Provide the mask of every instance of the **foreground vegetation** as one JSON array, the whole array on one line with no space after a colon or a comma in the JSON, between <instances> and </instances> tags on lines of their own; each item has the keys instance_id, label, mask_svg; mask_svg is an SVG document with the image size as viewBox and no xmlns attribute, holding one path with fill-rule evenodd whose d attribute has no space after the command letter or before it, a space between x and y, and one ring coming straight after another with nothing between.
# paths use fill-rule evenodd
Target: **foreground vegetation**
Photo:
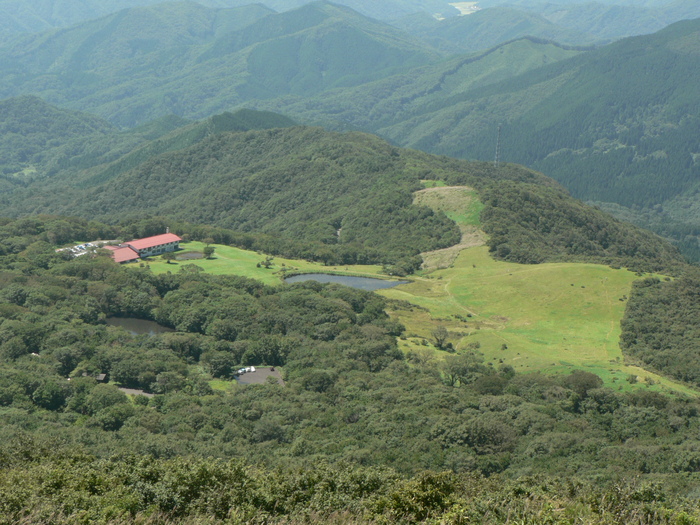
<instances>
[{"instance_id":1,"label":"foreground vegetation","mask_svg":"<svg viewBox=\"0 0 700 525\"><path fill-rule=\"evenodd\" d=\"M474 283L503 280L514 290L526 286L525 273L543 271L550 290L562 288L560 304L521 303L532 321L574 298L590 320L592 342L624 305L616 296L636 277L627 271L582 264L576 285L553 277L570 263L529 266L490 261L486 247L465 250L453 267L418 277L413 287L450 291L453 299L473 306L473 314L446 320L456 352L438 358L401 346L414 337L385 310L421 309L404 302L390 302L376 294L316 283L269 286L246 277L208 274L193 264L159 262L161 274L141 266L119 267L107 257L69 259L52 245L119 234L113 227L66 218L34 218L4 222L1 232L0 377L0 513L5 521L81 522L95 520L135 522L226 520L233 522L310 521L460 522L468 518L502 524L514 518L567 522L578 517L588 523L693 522L692 496L698 488L700 402L678 389L663 394L648 382L628 379L623 389L589 371L561 369L558 374L526 373L516 357L547 360L546 349L538 357L533 346L555 333L544 324L537 335L517 319L505 297L494 296L493 306L481 303L479 285L470 291L459 285L458 273L476 278ZM178 331L138 337L104 324L105 317L117 315L155 320ZM286 382L244 386L232 382L239 365L282 366ZM217 246L223 258L200 261L214 270L234 251L242 261L244 252ZM480 348L470 343L482 337L468 334L458 343L453 325L485 334ZM119 387L139 388L155 396L127 396ZM247 251L249 271L267 272L252 262L258 255ZM449 316L445 306L426 297L426 305ZM593 304L609 292L608 312ZM500 334L510 338L506 348L492 346ZM111 384L98 384L95 375L107 373ZM147 223L132 224L135 233Z\"/></svg>"},{"instance_id":2,"label":"foreground vegetation","mask_svg":"<svg viewBox=\"0 0 700 525\"><path fill-rule=\"evenodd\" d=\"M598 485L553 477L527 476L514 481L497 475L485 478L480 475L425 472L413 478L407 478L388 468L329 464L322 461L313 462L303 469L253 467L238 460L227 461L196 458L163 460L130 456L121 459L100 460L85 454L52 449L49 443L12 442L21 455L18 461L6 455L3 467L11 483L0 483L0 511L7 521L39 523L78 523L107 521L111 523L228 523L232 524L307 523L354 524L367 523L465 523L502 524L515 522L560 524L579 523L608 525L637 523L692 524L700 517L693 504L671 495L656 483L629 481L602 488Z\"/></svg>"}]
</instances>

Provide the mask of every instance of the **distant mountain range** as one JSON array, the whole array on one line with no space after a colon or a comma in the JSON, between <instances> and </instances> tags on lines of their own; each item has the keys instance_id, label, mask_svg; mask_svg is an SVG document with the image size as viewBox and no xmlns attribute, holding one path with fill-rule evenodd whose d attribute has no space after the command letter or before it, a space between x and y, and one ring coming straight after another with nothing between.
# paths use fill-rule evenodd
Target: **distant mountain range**
<instances>
[{"instance_id":1,"label":"distant mountain range","mask_svg":"<svg viewBox=\"0 0 700 525\"><path fill-rule=\"evenodd\" d=\"M52 29L63 28L112 14L124 9L152 6L164 3L160 0L0 0L0 35L6 36L27 33L36 33ZM349 7L367 16L384 20L396 19L418 12L425 12L442 17L455 16L460 12L446 0L383 0L379 2L375 0L337 0L335 4ZM279 12L296 9L315 0L265 0L261 2L254 2L250 0L196 0L198 5L210 8L237 8L255 4Z\"/></svg>"},{"instance_id":2,"label":"distant mountain range","mask_svg":"<svg viewBox=\"0 0 700 525\"><path fill-rule=\"evenodd\" d=\"M499 124L501 160L525 164L557 179L579 197L678 241L689 254L699 257L700 209L696 202L700 149L697 143L700 96L698 89L700 20L679 22L653 35L630 38L599 48L564 45L536 37L514 38L525 32L589 39L576 27L563 31L546 17L575 20L573 2L556 11L550 6L520 12L529 22L518 29L518 13L510 8L485 9L473 15L429 23L450 29L441 40L415 30L411 34L342 6L320 2L279 13L261 5L216 9L185 2L128 9L66 29L25 36L0 48L0 98L34 94L51 103L96 114L107 121L98 126L129 128L157 121L138 131L96 139L97 151L73 140L70 132L58 138L60 149L46 147L40 130L31 134L32 139L3 161L4 185L27 184L43 176L31 170L38 160L46 175L63 171L68 153L86 166L117 160L147 139L187 123L181 119L199 119L246 106L288 115L296 122L323 125L334 130L362 130L376 133L402 146L469 159L494 160ZM470 46L470 35L489 44L515 37L481 52L455 55L445 50L446 42ZM695 9L689 2L676 2L666 6L669 12ZM608 10L603 20L610 21L610 3L591 7ZM648 3L637 12L660 8L657 3ZM9 134L1 140L10 145L14 137Z\"/></svg>"},{"instance_id":3,"label":"distant mountain range","mask_svg":"<svg viewBox=\"0 0 700 525\"><path fill-rule=\"evenodd\" d=\"M537 13L553 23L569 29L574 29L602 37L614 38L657 31L666 25L684 18L699 16L695 0L600 0L593 2L578 0L558 0L554 2L523 0L480 0L476 8L486 12L495 7L507 7L523 12ZM63 28L108 15L123 9L148 6L163 3L158 0L0 0L0 34L5 36L24 33L33 33L59 28ZM337 0L335 4L349 7L367 16L381 20L393 21L417 14L424 14L435 20L459 18L460 10L448 0ZM264 0L258 3L247 0L197 0L197 4L213 8L225 8L240 7L256 3L278 12L296 9L315 0Z\"/></svg>"},{"instance_id":4,"label":"distant mountain range","mask_svg":"<svg viewBox=\"0 0 700 525\"><path fill-rule=\"evenodd\" d=\"M94 112L122 126L132 126L170 113L199 118L237 106L253 98L270 98L288 94L309 95L334 87L352 86L379 79L406 69L438 60L439 54L405 33L346 8L324 3L313 4L278 15L259 5L230 9L209 9L194 3L176 3L127 10L65 30L28 36L0 49L0 98L32 93L54 103Z\"/></svg>"},{"instance_id":5,"label":"distant mountain range","mask_svg":"<svg viewBox=\"0 0 700 525\"><path fill-rule=\"evenodd\" d=\"M700 208L696 202L700 165L700 147L697 141L700 122L700 20L679 22L655 34L626 39L601 48L584 52L531 40L516 41L463 61L448 62L352 89L338 90L317 99L258 104L263 107L311 120L370 130L402 145L451 156L487 160L494 160L499 124L501 128L501 159L536 168L564 184L576 197L597 202L622 217L641 223L686 245L687 252L699 256L696 237L700 230Z\"/></svg>"}]
</instances>

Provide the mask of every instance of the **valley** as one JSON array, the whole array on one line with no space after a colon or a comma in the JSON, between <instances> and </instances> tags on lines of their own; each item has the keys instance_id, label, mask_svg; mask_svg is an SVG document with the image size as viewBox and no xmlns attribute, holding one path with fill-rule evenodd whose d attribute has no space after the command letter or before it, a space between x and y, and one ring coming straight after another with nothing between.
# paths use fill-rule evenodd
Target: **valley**
<instances>
[{"instance_id":1,"label":"valley","mask_svg":"<svg viewBox=\"0 0 700 525\"><path fill-rule=\"evenodd\" d=\"M476 349L490 362L512 366L519 373L539 372L561 375L577 370L587 370L601 377L607 387L625 391L637 389L698 395L697 390L630 363L620 351L620 323L634 282L644 277L635 272L600 265L571 263L546 263L533 266L494 261L485 245L486 236L479 228L479 212L483 207L472 188L435 185L435 181L422 181L429 189L416 192L415 201L433 206L453 218L465 233L461 243L441 251L438 266L434 266L437 255L433 252L422 255L429 266L410 277L410 283L376 293L399 302L389 310L392 317L407 328L399 346L406 356L436 367L448 353L435 347L432 334L440 325L448 329L448 338L459 355ZM303 273L326 273L340 275L387 278L381 267L364 265L330 266L302 260L277 257L217 244L213 259L188 259L186 253L200 253L206 245L193 241L183 246L185 255L173 263L152 259L146 264L154 274L176 272L184 265L193 264L214 275L237 275L259 280L273 286L281 285L285 276ZM630 375L638 378L634 385L627 382ZM267 259L270 267L259 265Z\"/></svg>"},{"instance_id":2,"label":"valley","mask_svg":"<svg viewBox=\"0 0 700 525\"><path fill-rule=\"evenodd\" d=\"M698 175L700 4L695 0L506 1L392 0L296 0L161 2L149 0L0 0L0 524L231 525L485 524L700 525L700 299ZM100 238L132 244L118 251L100 248Z\"/></svg>"}]
</instances>

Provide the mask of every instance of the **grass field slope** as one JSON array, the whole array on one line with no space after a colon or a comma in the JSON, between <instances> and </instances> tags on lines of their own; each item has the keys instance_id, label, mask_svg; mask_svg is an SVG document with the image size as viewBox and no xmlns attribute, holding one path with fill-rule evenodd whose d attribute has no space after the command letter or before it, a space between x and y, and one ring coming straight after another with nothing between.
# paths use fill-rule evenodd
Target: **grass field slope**
<instances>
[{"instance_id":1,"label":"grass field slope","mask_svg":"<svg viewBox=\"0 0 700 525\"><path fill-rule=\"evenodd\" d=\"M397 301L391 304L391 315L407 328L399 346L410 359L433 366L451 354L436 348L433 334L440 327L447 328L447 340L458 354L480 351L489 363L512 366L517 372L543 372L556 375L582 369L599 375L607 386L622 390L641 387L662 391L667 390L692 394L693 390L654 372L626 362L620 347L621 322L635 282L654 276L599 264L569 262L533 264L520 264L495 260L485 243L487 237L480 228L479 215L483 206L473 188L449 186L437 181L424 181L427 189L416 192L415 200L445 213L457 222L463 234L462 241L453 247L423 254L425 268L410 278L410 283L376 293ZM327 273L386 278L381 266L357 265L330 266L296 259L277 257L217 244L212 259L199 258L205 245L199 241L184 244L184 252L174 264L157 259L147 262L154 273L177 272L191 263L209 273L242 275L273 285L281 285L284 276L297 273Z\"/></svg>"}]
</instances>

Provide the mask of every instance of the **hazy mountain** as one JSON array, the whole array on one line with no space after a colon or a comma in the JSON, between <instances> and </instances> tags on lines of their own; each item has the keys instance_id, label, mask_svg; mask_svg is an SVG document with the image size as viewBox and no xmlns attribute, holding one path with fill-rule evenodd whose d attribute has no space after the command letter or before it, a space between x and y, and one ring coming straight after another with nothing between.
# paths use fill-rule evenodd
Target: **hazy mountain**
<instances>
[{"instance_id":1,"label":"hazy mountain","mask_svg":"<svg viewBox=\"0 0 700 525\"><path fill-rule=\"evenodd\" d=\"M164 117L127 131L120 131L107 122L92 115L60 109L31 95L0 101L0 191L5 192L6 201L5 212L15 204L23 206L27 201L13 202L12 194L19 189L34 184L41 188L61 188L65 185L94 185L117 176L157 155L191 146L211 135L229 131L243 131L290 127L297 124L290 119L278 114L241 109L233 113L224 113L199 122L194 122L172 115Z\"/></svg>"},{"instance_id":2,"label":"hazy mountain","mask_svg":"<svg viewBox=\"0 0 700 525\"><path fill-rule=\"evenodd\" d=\"M0 37L25 33L36 33L51 29L64 28L115 13L123 9L161 4L164 0L0 0ZM333 3L347 6L367 16L385 20L398 18L418 11L440 16L454 16L459 12L445 0L383 0L379 2L372 0L339 0ZM261 2L255 2L251 0L198 0L197 4L212 8L223 8L240 7L256 4L280 12L296 9L314 0L265 0Z\"/></svg>"},{"instance_id":3,"label":"hazy mountain","mask_svg":"<svg viewBox=\"0 0 700 525\"><path fill-rule=\"evenodd\" d=\"M450 53L474 52L490 48L508 41L528 36L551 40L564 44L577 45L586 45L596 42L598 38L582 29L571 29L554 23L537 13L506 7L497 7L478 11L471 15L451 18L439 21L425 14L418 14L393 22L397 26L420 37L432 46Z\"/></svg>"},{"instance_id":4,"label":"hazy mountain","mask_svg":"<svg viewBox=\"0 0 700 525\"><path fill-rule=\"evenodd\" d=\"M479 3L483 8L468 16L460 16L439 20L425 12L415 13L394 21L394 25L421 38L435 47L450 53L471 52L488 48L513 39L528 36L557 41L562 44L577 45L606 44L624 37L653 33L677 21L700 17L700 4L694 0L677 0L661 7L657 4L650 3L646 6L621 2L527 2L511 3L505 2Z\"/></svg>"},{"instance_id":5,"label":"hazy mountain","mask_svg":"<svg viewBox=\"0 0 700 525\"><path fill-rule=\"evenodd\" d=\"M622 3L584 2L565 5L561 3L522 4L522 8L539 15L556 25L574 31L584 32L600 41L610 41L629 36L648 34L658 31L670 24L682 20L700 17L700 4L694 0L677 0L670 2L650 2L645 5L638 3Z\"/></svg>"},{"instance_id":6,"label":"hazy mountain","mask_svg":"<svg viewBox=\"0 0 700 525\"><path fill-rule=\"evenodd\" d=\"M455 98L513 79L528 71L579 55L584 51L530 38L525 38L501 45L482 53L457 57L429 66L419 68L375 82L348 89L337 89L309 99L289 97L271 101L257 102L257 106L280 112L294 114L310 122L317 122L329 127L346 127L377 131L384 130L388 133L399 127L401 122L409 122L416 127L415 134L423 133L421 122L429 119L433 112L440 112L441 126L445 133L459 123L456 117L450 114ZM391 137L398 142L411 143L409 137L397 133ZM483 127L474 126L474 133L483 133Z\"/></svg>"},{"instance_id":7,"label":"hazy mountain","mask_svg":"<svg viewBox=\"0 0 700 525\"><path fill-rule=\"evenodd\" d=\"M310 95L333 87L356 85L435 60L440 56L400 30L367 18L349 9L325 3L310 4L297 10L275 14L260 5L234 9L209 9L193 3L178 3L131 9L68 29L26 37L0 50L0 94L5 97L32 92L51 102L91 111L122 125L132 125L173 113L188 117L206 116L233 107L251 98L270 98L287 94Z\"/></svg>"},{"instance_id":8,"label":"hazy mountain","mask_svg":"<svg viewBox=\"0 0 700 525\"><path fill-rule=\"evenodd\" d=\"M699 74L700 56L700 20L679 22L656 34L626 39L593 51L579 52L528 39L510 43L473 57L454 60L349 90L338 90L317 100L285 100L262 106L317 122L341 121L341 125L371 130L401 145L452 156L488 160L494 160L499 125L501 125L501 159L525 164L559 180L579 198L624 206L608 209L691 245L688 250L697 252L695 237L685 237L699 231L700 209L694 196L698 189L700 112Z\"/></svg>"},{"instance_id":9,"label":"hazy mountain","mask_svg":"<svg viewBox=\"0 0 700 525\"><path fill-rule=\"evenodd\" d=\"M655 215L665 210L665 215L646 217L636 214L636 221L682 240L700 224L700 210L695 204L699 173L697 136L700 129L700 94L698 90L700 55L700 20L678 23L654 35L627 39L598 50L526 74L486 89L473 91L434 106L424 113L376 130L402 144L445 154L484 159L493 158L498 125L503 123L501 151L503 158L536 168L560 181L579 198L603 202L612 202L634 209L656 209ZM674 221L693 226L690 230Z\"/></svg>"}]
</instances>

